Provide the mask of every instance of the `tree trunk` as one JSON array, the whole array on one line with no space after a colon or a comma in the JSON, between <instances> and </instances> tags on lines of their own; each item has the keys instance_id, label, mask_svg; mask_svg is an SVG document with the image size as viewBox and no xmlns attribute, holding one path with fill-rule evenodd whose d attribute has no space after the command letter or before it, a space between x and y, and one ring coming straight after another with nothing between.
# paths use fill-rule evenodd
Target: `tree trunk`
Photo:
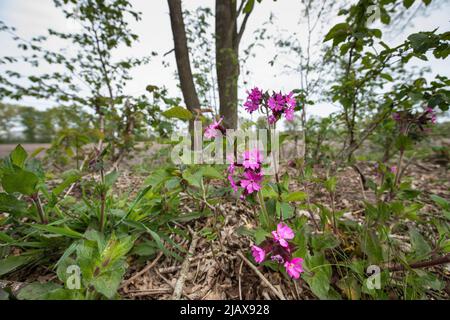
<instances>
[{"instance_id":1,"label":"tree trunk","mask_svg":"<svg viewBox=\"0 0 450 320\"><path fill-rule=\"evenodd\" d=\"M219 93L220 109L220 115L224 117L223 123L228 128L237 128L238 117L237 112L238 83L239 69L239 62L238 57L240 36L237 31L237 0L216 0L215 22L216 46L216 67Z\"/></svg>"},{"instance_id":2,"label":"tree trunk","mask_svg":"<svg viewBox=\"0 0 450 320\"><path fill-rule=\"evenodd\" d=\"M181 0L168 0L172 32L173 34L175 54L180 84L185 104L188 110L195 114L194 109L201 107L194 83L191 69L184 22L182 14ZM191 120L189 124L189 130L193 131L193 120Z\"/></svg>"}]
</instances>

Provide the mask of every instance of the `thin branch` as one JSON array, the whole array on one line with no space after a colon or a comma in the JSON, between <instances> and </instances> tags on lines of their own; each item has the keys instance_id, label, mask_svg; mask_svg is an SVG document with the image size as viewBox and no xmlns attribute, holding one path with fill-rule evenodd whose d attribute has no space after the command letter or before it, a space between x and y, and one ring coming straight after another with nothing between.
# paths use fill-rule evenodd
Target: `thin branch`
<instances>
[{"instance_id":1,"label":"thin branch","mask_svg":"<svg viewBox=\"0 0 450 320\"><path fill-rule=\"evenodd\" d=\"M254 271L260 278L269 288L280 300L286 300L282 293L277 290L258 269L258 268L251 263L241 252L237 252L237 255Z\"/></svg>"},{"instance_id":2,"label":"thin branch","mask_svg":"<svg viewBox=\"0 0 450 320\"><path fill-rule=\"evenodd\" d=\"M251 13L252 12L247 12L249 13L246 13L243 20L238 33L237 36L235 43L235 47L237 47L238 46L240 42L246 27L247 22L249 17Z\"/></svg>"},{"instance_id":3,"label":"thin branch","mask_svg":"<svg viewBox=\"0 0 450 320\"><path fill-rule=\"evenodd\" d=\"M187 274L188 273L191 261L191 258L195 252L199 237L194 232L193 236L187 256L183 263L181 268L180 275L175 285L174 291L172 297L173 300L179 300L181 297L183 290L183 289Z\"/></svg>"},{"instance_id":4,"label":"thin branch","mask_svg":"<svg viewBox=\"0 0 450 320\"><path fill-rule=\"evenodd\" d=\"M400 271L404 271L408 269L413 269L430 267L450 263L450 254L447 254L447 255L434 259L426 261L416 262L418 263L413 263L409 265L399 264L397 264L387 267L387 270L391 272Z\"/></svg>"},{"instance_id":5,"label":"thin branch","mask_svg":"<svg viewBox=\"0 0 450 320\"><path fill-rule=\"evenodd\" d=\"M129 285L132 281L146 273L155 266L163 254L163 252L160 252L156 258L150 263L140 271L128 279L124 281L120 287L120 288L124 288Z\"/></svg>"}]
</instances>

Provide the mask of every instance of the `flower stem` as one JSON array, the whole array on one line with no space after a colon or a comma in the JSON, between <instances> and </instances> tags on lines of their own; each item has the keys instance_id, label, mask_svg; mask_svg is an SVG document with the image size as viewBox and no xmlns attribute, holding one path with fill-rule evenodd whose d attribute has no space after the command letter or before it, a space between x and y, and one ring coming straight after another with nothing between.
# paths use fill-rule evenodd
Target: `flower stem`
<instances>
[{"instance_id":1,"label":"flower stem","mask_svg":"<svg viewBox=\"0 0 450 320\"><path fill-rule=\"evenodd\" d=\"M262 193L263 192L258 192L258 198L261 208L262 211L264 215L265 220L268 226L269 226L273 223L272 222L267 211Z\"/></svg>"},{"instance_id":2,"label":"flower stem","mask_svg":"<svg viewBox=\"0 0 450 320\"><path fill-rule=\"evenodd\" d=\"M33 195L32 196L31 198L36 207L37 211L39 215L40 220L42 224L47 224L48 222L47 218L46 217L45 211L44 209L38 193L37 193Z\"/></svg>"}]
</instances>

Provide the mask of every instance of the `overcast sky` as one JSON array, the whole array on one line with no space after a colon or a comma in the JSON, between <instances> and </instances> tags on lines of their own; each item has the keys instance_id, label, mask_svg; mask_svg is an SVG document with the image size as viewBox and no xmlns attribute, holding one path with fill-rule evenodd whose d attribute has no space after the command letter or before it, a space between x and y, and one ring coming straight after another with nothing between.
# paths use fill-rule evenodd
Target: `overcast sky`
<instances>
[{"instance_id":1,"label":"overcast sky","mask_svg":"<svg viewBox=\"0 0 450 320\"><path fill-rule=\"evenodd\" d=\"M132 24L133 29L140 37L140 42L131 50L124 50L120 55L137 57L147 55L154 50L159 55L153 59L150 64L132 72L134 77L127 88L127 94L138 94L143 93L147 84L164 85L169 88L171 94L180 96L174 73L176 67L173 53L163 58L163 54L171 50L173 45L167 2L166 0L133 0L132 3L135 10L142 12L142 20ZM0 20L4 21L7 25L16 27L19 35L25 38L45 34L48 27L61 31L70 31L76 29L76 25L67 21L59 10L54 7L52 0L0 0ZM272 12L276 18L276 29L285 30L287 36L295 31L301 34L305 27L305 23L299 23L300 15L300 1L292 0L279 0L275 2L266 0L255 6L242 41L241 49L246 47L254 40L254 32L267 20ZM298 74L289 73L279 64L272 67L267 64L276 52L273 46L266 44L264 48L257 48L256 57L248 62L247 68L252 71L251 77L247 79L249 87L256 86L268 89L288 91L300 87ZM443 4L436 10L427 10L425 15L420 14L409 22L406 27L389 39L388 43L399 44L411 33L421 29L426 31L438 28L440 32L450 31L450 6L448 0L434 0ZM431 75L438 74L450 77L450 64L446 61L431 58L429 62L416 61L412 63L421 66L430 66L432 70ZM19 55L20 51L9 35L0 32L1 55ZM200 6L209 6L214 7L215 0L187 0L182 2L185 9L194 9ZM336 110L332 105L324 104L315 106L309 111L315 115L326 115ZM38 101L26 97L20 104L36 106L40 108L46 108L56 103L47 101ZM328 25L323 26L323 30L328 30L333 24L344 19L340 17L335 21L327 21ZM18 71L25 73L30 71L21 65ZM239 93L242 99L245 94L245 88L241 88ZM169 67L165 67L161 64L163 59L169 63ZM56 47L57 43L49 43ZM39 70L45 72L49 70Z\"/></svg>"}]
</instances>

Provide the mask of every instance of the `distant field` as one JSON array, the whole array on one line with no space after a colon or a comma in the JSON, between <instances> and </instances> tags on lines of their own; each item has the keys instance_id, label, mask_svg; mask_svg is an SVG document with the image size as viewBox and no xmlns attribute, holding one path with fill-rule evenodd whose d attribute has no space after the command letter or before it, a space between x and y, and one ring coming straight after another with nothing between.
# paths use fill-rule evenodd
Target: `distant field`
<instances>
[{"instance_id":1,"label":"distant field","mask_svg":"<svg viewBox=\"0 0 450 320\"><path fill-rule=\"evenodd\" d=\"M49 148L51 145L48 143L24 143L22 145L28 153L31 153L37 149L42 147L45 148ZM2 158L8 155L17 145L18 144L0 144L0 158ZM43 155L45 153L41 152L38 156L39 157Z\"/></svg>"}]
</instances>

